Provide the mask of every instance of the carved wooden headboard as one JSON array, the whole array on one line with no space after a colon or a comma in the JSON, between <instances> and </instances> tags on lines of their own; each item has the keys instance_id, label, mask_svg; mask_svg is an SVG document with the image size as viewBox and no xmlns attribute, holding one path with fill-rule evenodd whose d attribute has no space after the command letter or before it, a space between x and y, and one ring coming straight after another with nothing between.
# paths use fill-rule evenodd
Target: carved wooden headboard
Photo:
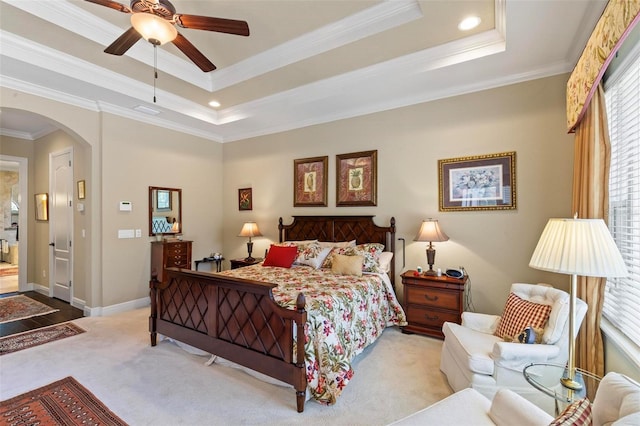
<instances>
[{"instance_id":1,"label":"carved wooden headboard","mask_svg":"<svg viewBox=\"0 0 640 426\"><path fill-rule=\"evenodd\" d=\"M293 222L288 225L283 225L283 219L279 218L279 242L290 241L316 239L320 241L338 242L356 240L356 244L369 243L380 243L385 246L385 250L395 254L395 218L391 218L389 227L383 227L376 225L373 221L373 215L365 216L293 216ZM395 258L391 263L391 268L389 275L391 282L395 286Z\"/></svg>"}]
</instances>

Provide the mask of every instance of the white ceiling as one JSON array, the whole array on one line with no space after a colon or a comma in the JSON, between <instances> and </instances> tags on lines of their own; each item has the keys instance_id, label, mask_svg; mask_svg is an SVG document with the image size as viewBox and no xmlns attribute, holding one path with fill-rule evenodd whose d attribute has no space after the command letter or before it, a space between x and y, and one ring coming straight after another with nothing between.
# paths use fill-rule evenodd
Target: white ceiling
<instances>
[{"instance_id":1,"label":"white ceiling","mask_svg":"<svg viewBox=\"0 0 640 426\"><path fill-rule=\"evenodd\" d=\"M228 142L395 108L571 71L607 0L315 0L173 0L178 13L220 17L248 21L251 33L249 37L178 28L218 69L205 74L170 43L157 49L156 103L154 103L153 46L142 39L121 58L101 52L130 26L128 14L81 0L1 0L0 7L0 85L90 109L120 115L189 133L218 142ZM55 128L55 123L0 107L0 134L35 140ZM460 20L471 14L483 18L480 27L465 33L456 28ZM139 105L159 112L155 116L133 109ZM222 104L218 109L207 105L214 98Z\"/></svg>"}]
</instances>

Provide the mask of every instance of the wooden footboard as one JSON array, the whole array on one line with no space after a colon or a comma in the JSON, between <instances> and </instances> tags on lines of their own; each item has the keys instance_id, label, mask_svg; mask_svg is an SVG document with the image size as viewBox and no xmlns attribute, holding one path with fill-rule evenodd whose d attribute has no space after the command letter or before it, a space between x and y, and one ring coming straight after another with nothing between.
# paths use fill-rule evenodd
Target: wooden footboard
<instances>
[{"instance_id":1,"label":"wooden footboard","mask_svg":"<svg viewBox=\"0 0 640 426\"><path fill-rule=\"evenodd\" d=\"M167 268L162 283L153 277L150 283L151 309L150 321L151 345L155 347L158 333L177 340L292 385L296 392L297 411L301 413L304 409L306 386L304 355L304 328L307 318L304 295L300 294L297 299L296 310L291 310L281 307L274 301L272 293L273 284L175 268Z\"/></svg>"}]
</instances>

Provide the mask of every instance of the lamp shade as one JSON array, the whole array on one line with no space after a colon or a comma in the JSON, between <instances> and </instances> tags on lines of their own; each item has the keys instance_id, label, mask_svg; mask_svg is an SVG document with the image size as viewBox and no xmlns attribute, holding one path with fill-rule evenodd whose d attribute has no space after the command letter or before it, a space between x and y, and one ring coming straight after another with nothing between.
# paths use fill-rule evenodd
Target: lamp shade
<instances>
[{"instance_id":1,"label":"lamp shade","mask_svg":"<svg viewBox=\"0 0 640 426\"><path fill-rule=\"evenodd\" d=\"M541 270L559 273L596 277L621 277L627 275L627 269L623 259L606 225L602 219L583 219L551 218L544 229L530 262L529 266Z\"/></svg>"},{"instance_id":2,"label":"lamp shade","mask_svg":"<svg viewBox=\"0 0 640 426\"><path fill-rule=\"evenodd\" d=\"M131 19L131 24L142 37L153 44L161 45L174 40L177 36L177 31L172 23L163 18L150 13L142 12L132 14Z\"/></svg>"},{"instance_id":3,"label":"lamp shade","mask_svg":"<svg viewBox=\"0 0 640 426\"><path fill-rule=\"evenodd\" d=\"M415 241L439 242L448 241L449 237L443 232L439 226L438 221L433 219L429 219L422 222L420 229L414 240Z\"/></svg>"},{"instance_id":4,"label":"lamp shade","mask_svg":"<svg viewBox=\"0 0 640 426\"><path fill-rule=\"evenodd\" d=\"M251 237L262 236L256 223L254 222L245 222L240 232L239 237Z\"/></svg>"}]
</instances>

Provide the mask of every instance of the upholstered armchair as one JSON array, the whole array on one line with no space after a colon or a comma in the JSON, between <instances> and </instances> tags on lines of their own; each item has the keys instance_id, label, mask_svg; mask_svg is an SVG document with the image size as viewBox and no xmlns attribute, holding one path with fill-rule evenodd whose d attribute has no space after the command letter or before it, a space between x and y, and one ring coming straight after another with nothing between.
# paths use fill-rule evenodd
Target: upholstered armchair
<instances>
[{"instance_id":1,"label":"upholstered armchair","mask_svg":"<svg viewBox=\"0 0 640 426\"><path fill-rule=\"evenodd\" d=\"M443 326L444 342L442 350L440 368L455 392L467 388L473 388L491 400L500 387L508 388L549 412L553 411L553 399L545 395L527 382L522 371L529 363L550 363L564 365L568 358L569 336L569 294L545 284L530 284L516 283L511 285L511 290L502 318L498 316L469 312L462 313L462 325L446 322ZM524 325L541 320L539 310L549 317L537 326L543 327L539 344L526 344L518 342L517 337ZM575 330L576 335L587 309L587 304L577 298ZM511 325L510 331L517 330L513 336L495 336L496 330L509 330ZM509 337L515 338L515 342L509 342Z\"/></svg>"}]
</instances>

